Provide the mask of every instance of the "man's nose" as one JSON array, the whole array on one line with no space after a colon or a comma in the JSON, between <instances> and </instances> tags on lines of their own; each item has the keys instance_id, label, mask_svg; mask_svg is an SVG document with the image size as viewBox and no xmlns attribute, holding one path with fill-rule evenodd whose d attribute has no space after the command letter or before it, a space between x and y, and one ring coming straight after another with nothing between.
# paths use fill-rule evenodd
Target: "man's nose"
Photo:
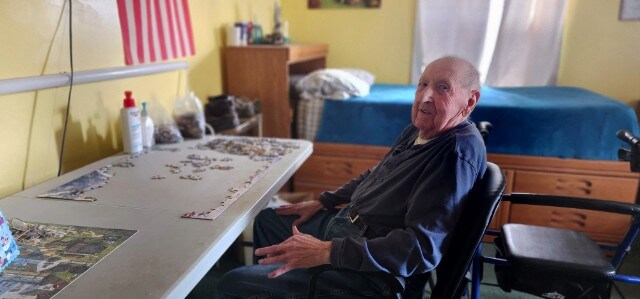
<instances>
[{"instance_id":1,"label":"man's nose","mask_svg":"<svg viewBox=\"0 0 640 299\"><path fill-rule=\"evenodd\" d=\"M428 88L424 90L420 97L420 102L426 103L431 102L433 102L433 96L432 98L433 93L431 89L429 88Z\"/></svg>"}]
</instances>

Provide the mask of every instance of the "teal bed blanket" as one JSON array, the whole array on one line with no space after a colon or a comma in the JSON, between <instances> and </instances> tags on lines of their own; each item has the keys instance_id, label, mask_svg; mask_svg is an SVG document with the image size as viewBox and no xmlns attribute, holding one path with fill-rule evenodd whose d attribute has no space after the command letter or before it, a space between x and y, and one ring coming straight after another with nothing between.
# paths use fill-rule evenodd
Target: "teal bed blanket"
<instances>
[{"instance_id":1,"label":"teal bed blanket","mask_svg":"<svg viewBox=\"0 0 640 299\"><path fill-rule=\"evenodd\" d=\"M616 138L616 130L625 129L637 135L640 131L635 113L629 106L605 96L581 88L569 87L523 87L505 88L483 87L479 103L469 118L475 122L488 121L494 124L487 143L488 152L493 153L596 160L617 160L617 149L624 144ZM400 132L410 121L410 113L416 87L411 85L374 84L368 97L355 98L339 101L326 99L319 130L315 140L321 142L390 146Z\"/></svg>"}]
</instances>

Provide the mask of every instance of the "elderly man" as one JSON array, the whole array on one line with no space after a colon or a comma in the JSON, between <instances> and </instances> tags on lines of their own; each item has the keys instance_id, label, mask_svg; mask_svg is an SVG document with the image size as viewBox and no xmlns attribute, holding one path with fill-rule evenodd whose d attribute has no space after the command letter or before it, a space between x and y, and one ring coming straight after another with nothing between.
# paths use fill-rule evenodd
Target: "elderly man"
<instances>
[{"instance_id":1,"label":"elderly man","mask_svg":"<svg viewBox=\"0 0 640 299\"><path fill-rule=\"evenodd\" d=\"M355 271L329 271L321 275L317 287L318 297L394 297L380 274L396 277L400 281L412 275L429 272L437 266L449 243L450 235L458 221L462 205L475 182L483 175L486 168L486 151L481 137L474 124L467 119L480 97L479 73L469 62L455 57L443 57L429 64L419 80L412 109L412 124L405 128L390 150L379 164L335 191L322 193L317 200L262 211L255 220L254 235L258 265L243 267L227 273L221 282L218 291L223 298L261 298L304 297L309 275L305 268L328 264L335 268ZM337 212L333 207L347 204Z\"/></svg>"}]
</instances>

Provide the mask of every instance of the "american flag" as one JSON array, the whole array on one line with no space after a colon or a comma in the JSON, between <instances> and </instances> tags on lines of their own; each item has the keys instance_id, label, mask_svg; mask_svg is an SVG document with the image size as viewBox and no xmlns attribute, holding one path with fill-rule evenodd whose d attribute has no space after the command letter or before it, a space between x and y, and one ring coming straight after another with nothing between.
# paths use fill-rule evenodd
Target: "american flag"
<instances>
[{"instance_id":1,"label":"american flag","mask_svg":"<svg viewBox=\"0 0 640 299\"><path fill-rule=\"evenodd\" d=\"M122 33L126 65L132 65L141 64L177 58L195 54L195 50L188 4L187 0L117 0L120 21Z\"/></svg>"}]
</instances>

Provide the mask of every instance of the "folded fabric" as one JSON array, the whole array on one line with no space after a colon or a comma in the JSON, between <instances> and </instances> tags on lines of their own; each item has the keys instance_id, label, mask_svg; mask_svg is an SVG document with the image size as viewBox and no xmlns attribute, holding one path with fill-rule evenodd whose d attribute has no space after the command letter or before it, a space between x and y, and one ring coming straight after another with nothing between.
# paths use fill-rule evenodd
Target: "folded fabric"
<instances>
[{"instance_id":1,"label":"folded fabric","mask_svg":"<svg viewBox=\"0 0 640 299\"><path fill-rule=\"evenodd\" d=\"M338 68L338 70L346 71L347 72L351 74L364 81L371 86L375 83L375 75L365 70L356 68Z\"/></svg>"},{"instance_id":2,"label":"folded fabric","mask_svg":"<svg viewBox=\"0 0 640 299\"><path fill-rule=\"evenodd\" d=\"M312 72L306 76L297 83L297 88L301 93L301 97L306 99L319 98L327 99L342 100L354 97L368 96L370 89L370 85L366 82L347 71L336 69L322 69Z\"/></svg>"}]
</instances>

